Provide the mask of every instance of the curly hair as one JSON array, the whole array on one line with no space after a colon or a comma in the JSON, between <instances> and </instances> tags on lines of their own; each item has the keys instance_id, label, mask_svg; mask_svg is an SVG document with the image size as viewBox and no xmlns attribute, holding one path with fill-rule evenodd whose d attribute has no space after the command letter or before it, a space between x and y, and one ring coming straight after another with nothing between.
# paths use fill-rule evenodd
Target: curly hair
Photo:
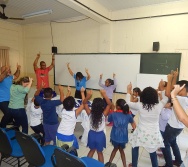
<instances>
[{"instance_id":1,"label":"curly hair","mask_svg":"<svg viewBox=\"0 0 188 167\"><path fill-rule=\"evenodd\" d=\"M150 110L157 104L159 103L157 91L153 88L151 87L146 87L142 92L140 98L141 101L143 105L143 108L149 111Z\"/></svg>"},{"instance_id":2,"label":"curly hair","mask_svg":"<svg viewBox=\"0 0 188 167\"><path fill-rule=\"evenodd\" d=\"M101 98L95 98L93 101L91 109L91 120L92 128L97 130L99 127L99 126L102 122L102 118L105 105L103 99Z\"/></svg>"}]
</instances>

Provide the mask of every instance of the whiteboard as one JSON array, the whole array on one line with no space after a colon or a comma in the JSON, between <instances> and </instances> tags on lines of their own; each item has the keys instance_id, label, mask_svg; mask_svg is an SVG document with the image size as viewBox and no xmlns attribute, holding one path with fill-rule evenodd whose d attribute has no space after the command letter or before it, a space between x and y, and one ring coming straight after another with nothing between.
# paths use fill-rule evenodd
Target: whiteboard
<instances>
[{"instance_id":1,"label":"whiteboard","mask_svg":"<svg viewBox=\"0 0 188 167\"><path fill-rule=\"evenodd\" d=\"M70 75L66 65L69 61L71 70L75 73L78 72L82 72L83 75L86 76L85 69L86 68L88 69L89 73L91 76L90 80L87 81L86 86L87 88L92 89L100 89L102 88L98 85L100 74L103 74L103 78L102 83L108 78L113 78L113 73L117 74L116 75L117 84L116 92L125 93L127 84L129 84L131 81L134 86L136 86L137 74L139 73L140 67L140 54L105 54L99 53L101 54L59 54L55 55L55 66L54 83L64 85L75 86L74 78Z\"/></svg>"},{"instance_id":2,"label":"whiteboard","mask_svg":"<svg viewBox=\"0 0 188 167\"><path fill-rule=\"evenodd\" d=\"M163 75L159 74L160 75L156 74L137 74L137 87L138 87L142 90L146 87L150 87L148 86L155 88L153 89L157 89L160 81L161 81L162 78L164 81L167 81L167 75Z\"/></svg>"}]
</instances>

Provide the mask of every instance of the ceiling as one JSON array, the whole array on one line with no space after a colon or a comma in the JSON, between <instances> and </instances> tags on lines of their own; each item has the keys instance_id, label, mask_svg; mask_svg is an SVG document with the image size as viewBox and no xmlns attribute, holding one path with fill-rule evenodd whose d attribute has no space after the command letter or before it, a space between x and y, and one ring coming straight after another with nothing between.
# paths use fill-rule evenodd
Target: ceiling
<instances>
[{"instance_id":1,"label":"ceiling","mask_svg":"<svg viewBox=\"0 0 188 167\"><path fill-rule=\"evenodd\" d=\"M132 8L137 7L153 5L164 3L172 2L175 1L179 1L177 0L95 0L99 3L104 6L110 11L115 11L119 10Z\"/></svg>"},{"instance_id":2,"label":"ceiling","mask_svg":"<svg viewBox=\"0 0 188 167\"><path fill-rule=\"evenodd\" d=\"M43 22L50 21L65 20L67 19L80 17L84 15L68 7L61 3L56 0L0 0L0 4L2 3L6 3L7 7L5 8L5 12L6 16L20 18L22 15L26 14L40 11L50 9L52 10L52 14L26 19L21 21L19 20L12 20L8 19L7 21L13 22L19 24L27 24ZM131 8L136 7L144 6L153 5L161 3L166 3L170 2L177 1L179 0L94 0L103 6L110 11L114 11ZM3 9L0 9L1 13Z\"/></svg>"}]
</instances>

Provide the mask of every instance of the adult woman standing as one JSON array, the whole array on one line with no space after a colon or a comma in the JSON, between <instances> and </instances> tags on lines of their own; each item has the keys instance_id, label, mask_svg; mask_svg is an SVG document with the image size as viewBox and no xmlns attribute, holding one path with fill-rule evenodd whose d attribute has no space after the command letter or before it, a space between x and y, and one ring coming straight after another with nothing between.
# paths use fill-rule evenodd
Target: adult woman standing
<instances>
[{"instance_id":1,"label":"adult woman standing","mask_svg":"<svg viewBox=\"0 0 188 167\"><path fill-rule=\"evenodd\" d=\"M15 125L18 127L21 126L22 128L22 132L26 133L27 135L28 131L28 121L26 113L24 106L24 99L26 95L29 91L33 81L33 79L28 77L22 77L24 78L20 78L20 80L11 86L10 91L10 98L9 107L9 111L11 115L15 121Z\"/></svg>"},{"instance_id":2,"label":"adult woman standing","mask_svg":"<svg viewBox=\"0 0 188 167\"><path fill-rule=\"evenodd\" d=\"M83 86L85 90L84 94L85 94L86 97L86 83L90 78L90 74L88 73L88 69L85 69L85 71L87 75L87 77L82 74L81 72L76 72L78 73L74 74L70 67L70 63L67 63L67 67L69 72L73 77L75 80L75 85L76 89L75 94L75 98L77 98L82 99L81 92L82 91L80 91Z\"/></svg>"},{"instance_id":3,"label":"adult woman standing","mask_svg":"<svg viewBox=\"0 0 188 167\"><path fill-rule=\"evenodd\" d=\"M165 95L161 101L159 101L157 92L154 88L150 87L146 87L143 91L140 97L141 102L133 103L135 102L130 102L130 96L132 88L131 82L127 87L127 92L126 99L127 103L130 107L131 108L138 110L138 111L140 115L138 124L135 130L129 140L132 146L132 164L129 164L129 167L137 167L138 162L138 158L139 146L143 147L149 152L152 165L152 167L158 167L158 165L156 151L159 147L164 147L163 141L159 128L159 116L162 109L166 103L168 99Z\"/></svg>"}]
</instances>

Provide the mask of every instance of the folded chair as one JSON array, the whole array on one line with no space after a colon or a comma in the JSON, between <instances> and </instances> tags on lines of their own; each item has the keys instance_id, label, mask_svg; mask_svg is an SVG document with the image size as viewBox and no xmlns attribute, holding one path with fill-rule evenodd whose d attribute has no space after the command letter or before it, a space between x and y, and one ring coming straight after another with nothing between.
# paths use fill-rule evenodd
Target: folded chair
<instances>
[{"instance_id":1,"label":"folded chair","mask_svg":"<svg viewBox=\"0 0 188 167\"><path fill-rule=\"evenodd\" d=\"M26 161L21 157L23 157L23 153L15 137L15 131L11 129L0 128L0 151L1 155L0 162L0 167L2 162L3 161L13 166L18 165L18 167L22 166ZM18 162L15 162L15 158L16 160Z\"/></svg>"},{"instance_id":2,"label":"folded chair","mask_svg":"<svg viewBox=\"0 0 188 167\"><path fill-rule=\"evenodd\" d=\"M56 148L54 151L54 153L52 157L51 156L52 162L54 167L104 167L104 164L92 158L86 157L79 158L67 152L66 151L59 148Z\"/></svg>"},{"instance_id":3,"label":"folded chair","mask_svg":"<svg viewBox=\"0 0 188 167\"><path fill-rule=\"evenodd\" d=\"M21 147L22 150L26 160L29 164L29 167L53 167L51 160L51 157L54 152L54 149L58 147L51 145L44 146L40 146L40 145L37 140L33 137L29 135L25 134L21 132L16 132L16 138Z\"/></svg>"}]
</instances>

